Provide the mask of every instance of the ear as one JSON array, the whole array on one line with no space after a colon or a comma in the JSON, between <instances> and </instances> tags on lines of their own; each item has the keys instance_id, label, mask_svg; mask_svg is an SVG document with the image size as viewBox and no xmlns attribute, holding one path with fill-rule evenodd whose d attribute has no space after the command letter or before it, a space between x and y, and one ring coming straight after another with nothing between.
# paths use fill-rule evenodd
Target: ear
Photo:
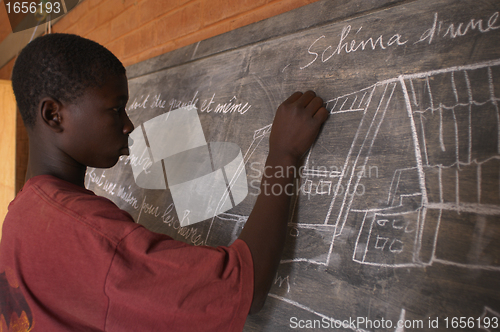
<instances>
[{"instance_id":1,"label":"ear","mask_svg":"<svg viewBox=\"0 0 500 332\"><path fill-rule=\"evenodd\" d=\"M62 110L63 106L62 103L55 99L50 97L46 97L41 100L39 108L41 117L41 119L45 124L49 126L49 128L55 132L60 132L63 130L62 123L63 118L62 115Z\"/></svg>"}]
</instances>

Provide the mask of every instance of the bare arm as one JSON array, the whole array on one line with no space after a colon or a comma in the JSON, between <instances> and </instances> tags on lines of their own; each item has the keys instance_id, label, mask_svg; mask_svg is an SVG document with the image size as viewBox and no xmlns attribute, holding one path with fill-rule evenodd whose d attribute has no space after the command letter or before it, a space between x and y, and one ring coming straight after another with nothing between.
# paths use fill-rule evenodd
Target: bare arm
<instances>
[{"instance_id":1,"label":"bare arm","mask_svg":"<svg viewBox=\"0 0 500 332\"><path fill-rule=\"evenodd\" d=\"M270 288L279 263L285 241L289 208L291 197L286 192L291 193L295 174L298 174L298 164L301 158L310 147L316 138L321 126L327 120L328 112L323 106L323 100L315 95L313 91L308 91L303 94L299 92L292 94L277 110L273 124L270 139L270 149L260 189L260 194L245 226L241 233L239 238L246 242L251 252L254 265L254 295L250 313L258 312L262 308Z\"/></svg>"}]
</instances>

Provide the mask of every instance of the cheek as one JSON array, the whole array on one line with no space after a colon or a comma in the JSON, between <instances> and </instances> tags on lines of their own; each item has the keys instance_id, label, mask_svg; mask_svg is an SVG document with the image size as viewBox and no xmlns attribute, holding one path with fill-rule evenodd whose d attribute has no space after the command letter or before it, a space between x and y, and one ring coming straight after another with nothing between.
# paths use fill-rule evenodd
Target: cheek
<instances>
[{"instance_id":1,"label":"cheek","mask_svg":"<svg viewBox=\"0 0 500 332\"><path fill-rule=\"evenodd\" d=\"M71 146L68 147L68 151L71 151L72 157L80 163L87 166L98 167L110 167L109 164L113 162L115 157L110 151L112 141L107 133L105 128L94 123L81 123L79 127L73 132L74 134L71 140Z\"/></svg>"},{"instance_id":2,"label":"cheek","mask_svg":"<svg viewBox=\"0 0 500 332\"><path fill-rule=\"evenodd\" d=\"M93 145L97 144L103 146L111 141L115 140L119 133L118 126L116 119L110 116L111 117L99 118L95 118L87 124L87 127L82 126L81 129L83 131L83 135L87 140L91 141Z\"/></svg>"}]
</instances>

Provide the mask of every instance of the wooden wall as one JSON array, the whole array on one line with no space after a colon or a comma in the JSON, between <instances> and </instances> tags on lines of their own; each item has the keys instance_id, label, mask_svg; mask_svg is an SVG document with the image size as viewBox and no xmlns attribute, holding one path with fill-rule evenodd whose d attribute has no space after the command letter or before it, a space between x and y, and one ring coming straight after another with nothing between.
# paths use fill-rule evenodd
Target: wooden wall
<instances>
[{"instance_id":1,"label":"wooden wall","mask_svg":"<svg viewBox=\"0 0 500 332\"><path fill-rule=\"evenodd\" d=\"M291 10L318 0L160 0L85 0L53 26L53 32L73 33L93 40L107 47L127 66L153 57L238 28ZM0 7L0 42L11 32L5 8L2 3ZM0 69L0 79L10 79L10 74L14 63L14 59Z\"/></svg>"},{"instance_id":2,"label":"wooden wall","mask_svg":"<svg viewBox=\"0 0 500 332\"><path fill-rule=\"evenodd\" d=\"M158 0L84 0L74 9L54 24L51 32L60 33L73 33L96 41L109 49L127 66L140 62L159 55L197 42L277 15L317 1L317 0ZM16 135L16 171L17 175L16 192L22 187L28 156L28 138L20 119ZM4 4L0 0L0 43L12 32ZM15 57L0 68L0 79L10 80Z\"/></svg>"},{"instance_id":3,"label":"wooden wall","mask_svg":"<svg viewBox=\"0 0 500 332\"><path fill-rule=\"evenodd\" d=\"M16 128L16 104L10 81L6 80L0 80L0 117L3 119L0 122L0 205L0 240L1 238L1 227L6 213L9 202L14 198L15 192L15 150L16 146L15 142Z\"/></svg>"}]
</instances>

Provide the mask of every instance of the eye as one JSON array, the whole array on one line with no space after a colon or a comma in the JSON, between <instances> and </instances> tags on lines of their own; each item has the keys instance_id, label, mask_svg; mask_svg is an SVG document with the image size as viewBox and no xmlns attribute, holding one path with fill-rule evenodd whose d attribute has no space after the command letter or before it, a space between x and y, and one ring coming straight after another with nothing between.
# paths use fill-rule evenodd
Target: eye
<instances>
[{"instance_id":1,"label":"eye","mask_svg":"<svg viewBox=\"0 0 500 332\"><path fill-rule=\"evenodd\" d=\"M125 106L121 106L113 108L110 110L117 112L125 111Z\"/></svg>"}]
</instances>

